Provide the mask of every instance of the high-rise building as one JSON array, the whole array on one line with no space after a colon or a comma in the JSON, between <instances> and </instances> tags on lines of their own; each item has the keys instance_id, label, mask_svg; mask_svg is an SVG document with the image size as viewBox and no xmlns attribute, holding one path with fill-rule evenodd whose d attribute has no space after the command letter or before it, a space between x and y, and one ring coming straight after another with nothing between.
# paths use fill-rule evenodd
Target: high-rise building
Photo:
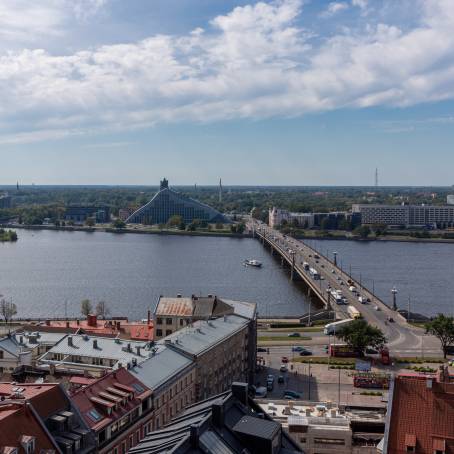
<instances>
[{"instance_id":1,"label":"high-rise building","mask_svg":"<svg viewBox=\"0 0 454 454\"><path fill-rule=\"evenodd\" d=\"M160 183L160 189L151 200L136 211L126 219L126 223L161 224L166 224L171 217L176 215L181 216L185 223L190 223L195 219L211 223L218 222L225 223L229 222L222 214L213 208L207 205L185 196L172 189L169 189L168 180L164 178Z\"/></svg>"},{"instance_id":2,"label":"high-rise building","mask_svg":"<svg viewBox=\"0 0 454 454\"><path fill-rule=\"evenodd\" d=\"M447 204L450 205L454 205L454 194L449 194L451 195L447 195Z\"/></svg>"}]
</instances>

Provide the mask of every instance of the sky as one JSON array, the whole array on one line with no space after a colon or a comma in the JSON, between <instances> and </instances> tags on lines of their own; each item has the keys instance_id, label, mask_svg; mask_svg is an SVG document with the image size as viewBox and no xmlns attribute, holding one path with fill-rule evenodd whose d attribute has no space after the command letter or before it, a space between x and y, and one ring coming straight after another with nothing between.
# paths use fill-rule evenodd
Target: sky
<instances>
[{"instance_id":1,"label":"sky","mask_svg":"<svg viewBox=\"0 0 454 454\"><path fill-rule=\"evenodd\" d=\"M0 0L0 184L142 184L156 185L164 175L174 184L216 184L221 177L224 185L373 185L375 171L378 167L380 185L453 185L454 181L454 0L441 0L93 0Z\"/></svg>"}]
</instances>

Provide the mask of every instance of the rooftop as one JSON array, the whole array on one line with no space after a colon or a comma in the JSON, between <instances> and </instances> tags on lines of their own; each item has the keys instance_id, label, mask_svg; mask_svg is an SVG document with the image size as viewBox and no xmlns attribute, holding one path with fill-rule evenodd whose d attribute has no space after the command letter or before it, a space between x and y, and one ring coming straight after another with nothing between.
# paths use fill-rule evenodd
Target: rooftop
<instances>
[{"instance_id":1,"label":"rooftop","mask_svg":"<svg viewBox=\"0 0 454 454\"><path fill-rule=\"evenodd\" d=\"M216 319L204 321L196 321L190 326L185 327L169 336L164 339L165 345L170 345L175 348L193 355L199 355L245 327L248 326L249 320L236 315L229 315Z\"/></svg>"}]
</instances>

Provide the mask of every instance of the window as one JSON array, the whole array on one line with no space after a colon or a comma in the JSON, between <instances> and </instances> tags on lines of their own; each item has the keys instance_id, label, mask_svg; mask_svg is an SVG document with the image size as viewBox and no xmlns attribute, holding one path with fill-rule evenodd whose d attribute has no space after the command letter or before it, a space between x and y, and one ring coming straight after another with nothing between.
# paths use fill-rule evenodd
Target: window
<instances>
[{"instance_id":1,"label":"window","mask_svg":"<svg viewBox=\"0 0 454 454\"><path fill-rule=\"evenodd\" d=\"M180 326L183 326L183 319L180 319Z\"/></svg>"},{"instance_id":2,"label":"window","mask_svg":"<svg viewBox=\"0 0 454 454\"><path fill-rule=\"evenodd\" d=\"M132 434L129 438L129 446L131 449L134 445L134 437Z\"/></svg>"},{"instance_id":3,"label":"window","mask_svg":"<svg viewBox=\"0 0 454 454\"><path fill-rule=\"evenodd\" d=\"M156 336L158 337L162 337L163 333L162 335L162 329L157 329L156 332Z\"/></svg>"},{"instance_id":4,"label":"window","mask_svg":"<svg viewBox=\"0 0 454 454\"><path fill-rule=\"evenodd\" d=\"M121 454L126 454L126 441L124 441L121 446Z\"/></svg>"},{"instance_id":5,"label":"window","mask_svg":"<svg viewBox=\"0 0 454 454\"><path fill-rule=\"evenodd\" d=\"M157 324L160 325L161 325L163 320L161 319L163 318L157 318Z\"/></svg>"},{"instance_id":6,"label":"window","mask_svg":"<svg viewBox=\"0 0 454 454\"><path fill-rule=\"evenodd\" d=\"M172 318L166 318L166 323L167 325L171 325L172 323Z\"/></svg>"},{"instance_id":7,"label":"window","mask_svg":"<svg viewBox=\"0 0 454 454\"><path fill-rule=\"evenodd\" d=\"M415 452L415 447L413 446L406 446L406 452Z\"/></svg>"},{"instance_id":8,"label":"window","mask_svg":"<svg viewBox=\"0 0 454 454\"><path fill-rule=\"evenodd\" d=\"M102 444L106 439L106 431L105 429L101 431L98 436L98 440L99 444Z\"/></svg>"}]
</instances>

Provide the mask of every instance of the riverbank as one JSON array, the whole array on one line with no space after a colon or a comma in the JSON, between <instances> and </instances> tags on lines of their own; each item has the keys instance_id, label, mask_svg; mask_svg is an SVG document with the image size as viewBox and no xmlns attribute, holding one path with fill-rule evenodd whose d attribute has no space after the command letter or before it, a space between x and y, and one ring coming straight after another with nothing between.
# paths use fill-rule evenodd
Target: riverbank
<instances>
[{"instance_id":1,"label":"riverbank","mask_svg":"<svg viewBox=\"0 0 454 454\"><path fill-rule=\"evenodd\" d=\"M170 229L162 229L150 227L144 228L120 228L120 229L104 225L91 227L85 226L65 226L43 225L25 225L7 224L6 227L11 228L30 230L66 231L67 232L86 232L90 233L101 232L105 232L119 234L127 234L131 233L136 234L169 235L182 236L198 236L221 237L246 238L251 238L252 234L246 233L239 234L226 231L199 230L193 231Z\"/></svg>"}]
</instances>

